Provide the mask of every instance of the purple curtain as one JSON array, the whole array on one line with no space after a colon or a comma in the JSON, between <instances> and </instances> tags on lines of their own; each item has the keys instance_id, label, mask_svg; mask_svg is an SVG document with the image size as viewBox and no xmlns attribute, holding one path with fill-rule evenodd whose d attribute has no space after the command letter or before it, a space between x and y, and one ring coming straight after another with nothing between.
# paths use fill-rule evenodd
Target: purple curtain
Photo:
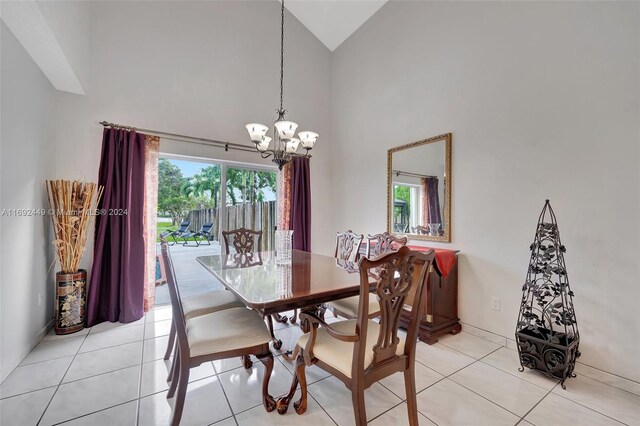
<instances>
[{"instance_id":1,"label":"purple curtain","mask_svg":"<svg viewBox=\"0 0 640 426\"><path fill-rule=\"evenodd\" d=\"M293 249L311 252L311 201L310 178L310 163L309 158L299 157L293 157L291 163L291 183L290 224L293 231L292 244Z\"/></svg>"},{"instance_id":2,"label":"purple curtain","mask_svg":"<svg viewBox=\"0 0 640 426\"><path fill-rule=\"evenodd\" d=\"M131 322L141 318L144 314L145 260L144 227L145 135L121 129L105 128L103 134L102 152L99 172L99 184L104 186L104 192L98 210L105 213L97 216L95 226L94 257L88 294L87 325L92 326L104 321Z\"/></svg>"},{"instance_id":3,"label":"purple curtain","mask_svg":"<svg viewBox=\"0 0 640 426\"><path fill-rule=\"evenodd\" d=\"M429 219L429 223L441 223L441 215L439 199L438 184L438 178L433 177L425 178L428 199Z\"/></svg>"}]
</instances>

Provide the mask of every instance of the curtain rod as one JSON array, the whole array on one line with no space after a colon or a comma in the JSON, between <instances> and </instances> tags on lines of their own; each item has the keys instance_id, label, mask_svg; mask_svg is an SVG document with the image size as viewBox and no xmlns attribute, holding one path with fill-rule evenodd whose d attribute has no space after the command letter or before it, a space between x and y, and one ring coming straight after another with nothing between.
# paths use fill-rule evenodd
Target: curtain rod
<instances>
[{"instance_id":1,"label":"curtain rod","mask_svg":"<svg viewBox=\"0 0 640 426\"><path fill-rule=\"evenodd\" d=\"M404 176L415 177L434 178L438 178L438 176L427 175L417 174L418 173L405 172L397 170L393 170L392 173L397 176L401 176L400 175Z\"/></svg>"},{"instance_id":2,"label":"curtain rod","mask_svg":"<svg viewBox=\"0 0 640 426\"><path fill-rule=\"evenodd\" d=\"M139 128L103 121L98 123L105 127L109 127L117 129L131 130L155 136L158 136L164 139L216 147L223 148L227 151L231 149L248 152L256 152L258 151L250 146L211 139L178 134Z\"/></svg>"}]
</instances>

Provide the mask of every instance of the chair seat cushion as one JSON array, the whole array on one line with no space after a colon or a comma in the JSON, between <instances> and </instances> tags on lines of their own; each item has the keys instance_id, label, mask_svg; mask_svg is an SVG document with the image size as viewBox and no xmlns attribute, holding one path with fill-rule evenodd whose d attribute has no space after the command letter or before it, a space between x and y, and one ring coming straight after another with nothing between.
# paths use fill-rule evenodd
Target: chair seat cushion
<instances>
[{"instance_id":1,"label":"chair seat cushion","mask_svg":"<svg viewBox=\"0 0 640 426\"><path fill-rule=\"evenodd\" d=\"M317 334L315 343L313 347L313 353L314 357L331 366L344 374L348 377L351 377L351 372L354 348L355 344L351 342L345 342L337 339L328 334L325 328L321 326L317 329ZM376 321L369 320L367 330L367 350L365 351L364 364L365 369L371 365L374 356L373 347L376 343L379 335L380 327ZM347 320L333 323L329 325L334 329L342 333L349 334L354 334L357 320ZM397 356L403 354L405 341L403 336L398 335L399 341L396 352ZM307 342L311 335L309 332L301 336L298 340L298 345L302 348L306 347Z\"/></svg>"},{"instance_id":2,"label":"chair seat cushion","mask_svg":"<svg viewBox=\"0 0 640 426\"><path fill-rule=\"evenodd\" d=\"M358 308L359 300L360 296L355 296L333 301L332 300L331 304L338 312L336 313L345 315L349 318L356 318L358 313ZM368 307L369 316L380 312L380 306L376 296L372 294L369 297L369 309Z\"/></svg>"},{"instance_id":3,"label":"chair seat cushion","mask_svg":"<svg viewBox=\"0 0 640 426\"><path fill-rule=\"evenodd\" d=\"M216 353L246 348L270 343L271 337L266 325L260 315L255 312L243 307L244 308L232 308L200 316L187 320L186 325L190 354L193 357L207 354Z\"/></svg>"},{"instance_id":4,"label":"chair seat cushion","mask_svg":"<svg viewBox=\"0 0 640 426\"><path fill-rule=\"evenodd\" d=\"M182 302L185 319L190 319L198 316L236 307L245 307L230 291L221 290L219 291L213 291L201 294L194 295L183 298Z\"/></svg>"}]
</instances>

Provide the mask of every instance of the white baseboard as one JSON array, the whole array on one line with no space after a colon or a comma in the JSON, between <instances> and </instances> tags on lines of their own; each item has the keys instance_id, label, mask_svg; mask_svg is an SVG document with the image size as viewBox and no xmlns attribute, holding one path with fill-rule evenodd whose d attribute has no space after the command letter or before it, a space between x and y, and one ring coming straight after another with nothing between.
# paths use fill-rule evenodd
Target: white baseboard
<instances>
[{"instance_id":1,"label":"white baseboard","mask_svg":"<svg viewBox=\"0 0 640 426\"><path fill-rule=\"evenodd\" d=\"M52 318L40 331L31 341L31 342L23 347L19 355L12 360L7 363L3 363L2 370L0 373L0 382L3 382L9 375L22 361L31 351L46 335L53 327L54 320Z\"/></svg>"}]
</instances>

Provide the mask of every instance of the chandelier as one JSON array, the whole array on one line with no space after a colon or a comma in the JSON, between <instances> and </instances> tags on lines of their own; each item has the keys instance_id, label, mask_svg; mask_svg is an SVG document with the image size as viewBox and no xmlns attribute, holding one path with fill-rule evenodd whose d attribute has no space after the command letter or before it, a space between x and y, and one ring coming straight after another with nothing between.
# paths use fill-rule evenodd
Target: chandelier
<instances>
[{"instance_id":1,"label":"chandelier","mask_svg":"<svg viewBox=\"0 0 640 426\"><path fill-rule=\"evenodd\" d=\"M286 120L285 115L286 111L283 107L284 45L284 0L281 0L281 42L280 83L280 106L277 111L278 117L274 124L273 137L266 136L269 127L258 123L252 123L245 125L248 131L251 139L255 144L257 151L261 154L262 158L268 158L273 157L272 161L277 164L280 170L293 156L310 157L309 151L312 149L319 135L311 131L299 131L298 138L294 137L298 126L295 122ZM305 150L304 154L296 153L300 144Z\"/></svg>"}]
</instances>

